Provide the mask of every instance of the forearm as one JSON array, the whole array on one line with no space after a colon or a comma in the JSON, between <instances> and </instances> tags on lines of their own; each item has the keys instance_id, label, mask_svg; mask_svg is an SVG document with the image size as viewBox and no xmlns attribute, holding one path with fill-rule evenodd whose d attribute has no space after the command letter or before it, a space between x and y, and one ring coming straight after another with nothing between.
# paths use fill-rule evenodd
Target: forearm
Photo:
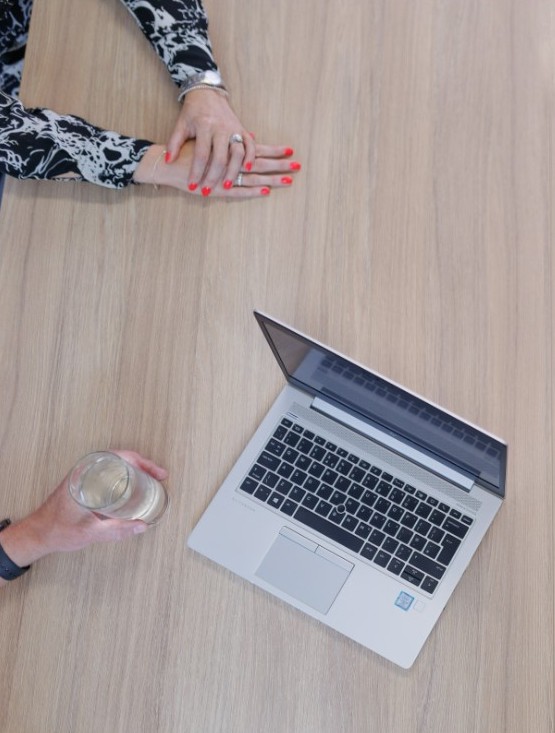
<instances>
[{"instance_id":1,"label":"forearm","mask_svg":"<svg viewBox=\"0 0 555 733\"><path fill-rule=\"evenodd\" d=\"M0 92L0 172L22 179L73 179L87 181L110 188L122 188L132 181L134 171L151 143L145 140L139 140L97 127L80 118L69 115L60 115L50 110L24 108L18 100Z\"/></svg>"},{"instance_id":2,"label":"forearm","mask_svg":"<svg viewBox=\"0 0 555 733\"><path fill-rule=\"evenodd\" d=\"M189 77L203 71L217 70L208 34L208 20L200 0L121 0L128 9L166 67L175 83L179 85Z\"/></svg>"}]
</instances>

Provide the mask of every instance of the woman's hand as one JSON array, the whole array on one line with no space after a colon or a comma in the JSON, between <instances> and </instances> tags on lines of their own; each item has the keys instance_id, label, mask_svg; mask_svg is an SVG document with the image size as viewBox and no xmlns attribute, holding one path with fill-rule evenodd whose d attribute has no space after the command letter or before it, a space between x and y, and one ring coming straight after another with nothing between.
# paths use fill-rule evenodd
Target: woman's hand
<instances>
[{"instance_id":1,"label":"woman's hand","mask_svg":"<svg viewBox=\"0 0 555 733\"><path fill-rule=\"evenodd\" d=\"M255 157L255 146L253 138L245 129L231 107L226 96L212 89L195 89L186 95L176 124L167 146L167 162L171 163L177 159L180 151L187 140L195 139L193 158L188 176L187 185L191 192L198 190L213 191L218 185L231 188L241 168L247 171L253 166ZM233 135L239 135L243 142L230 142Z\"/></svg>"},{"instance_id":2,"label":"woman's hand","mask_svg":"<svg viewBox=\"0 0 555 733\"><path fill-rule=\"evenodd\" d=\"M225 181L218 182L209 193L213 196L236 199L267 196L273 188L286 188L292 186L294 174L301 168L300 163L291 160L292 149L286 147L255 144L255 157L250 171L242 169L228 186ZM136 170L134 176L134 182L170 186L195 195L208 195L204 189L190 190L189 177L195 154L195 141L188 141L181 148L173 163L167 163L165 159L165 149L160 145L153 145L148 149Z\"/></svg>"}]
</instances>

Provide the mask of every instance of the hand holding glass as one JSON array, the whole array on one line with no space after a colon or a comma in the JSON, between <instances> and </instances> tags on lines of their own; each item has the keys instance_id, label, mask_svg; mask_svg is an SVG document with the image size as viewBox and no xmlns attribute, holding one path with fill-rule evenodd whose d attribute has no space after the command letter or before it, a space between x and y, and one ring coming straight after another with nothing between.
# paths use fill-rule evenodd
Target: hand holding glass
<instances>
[{"instance_id":1,"label":"hand holding glass","mask_svg":"<svg viewBox=\"0 0 555 733\"><path fill-rule=\"evenodd\" d=\"M146 472L131 464L119 455L107 451L88 454L77 463L69 475L68 486L70 495L81 506L101 515L121 519L141 520L149 525L158 521L168 506L168 496L163 485Z\"/></svg>"}]
</instances>

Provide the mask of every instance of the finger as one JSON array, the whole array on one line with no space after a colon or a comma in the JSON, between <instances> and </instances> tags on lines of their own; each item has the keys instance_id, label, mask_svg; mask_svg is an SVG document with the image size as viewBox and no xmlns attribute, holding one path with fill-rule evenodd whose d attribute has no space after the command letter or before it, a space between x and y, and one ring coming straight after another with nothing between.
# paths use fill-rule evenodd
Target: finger
<instances>
[{"instance_id":1,"label":"finger","mask_svg":"<svg viewBox=\"0 0 555 733\"><path fill-rule=\"evenodd\" d=\"M171 163L177 158L182 147L188 138L187 131L179 126L177 126L170 137L166 149L167 150L165 158L165 163Z\"/></svg>"},{"instance_id":2,"label":"finger","mask_svg":"<svg viewBox=\"0 0 555 733\"><path fill-rule=\"evenodd\" d=\"M294 155L294 149L288 146L278 145L267 145L256 143L255 146L255 154L257 157L280 158L292 158Z\"/></svg>"},{"instance_id":3,"label":"finger","mask_svg":"<svg viewBox=\"0 0 555 733\"><path fill-rule=\"evenodd\" d=\"M189 175L189 190L194 192L202 181L203 183L204 174L207 167L211 152L212 143L212 139L210 135L199 133L195 141L193 155L193 159Z\"/></svg>"},{"instance_id":4,"label":"finger","mask_svg":"<svg viewBox=\"0 0 555 733\"><path fill-rule=\"evenodd\" d=\"M112 451L123 458L133 465L143 470L148 473L154 478L161 481L165 480L169 476L168 471L151 460L134 451L126 450L119 451Z\"/></svg>"},{"instance_id":5,"label":"finger","mask_svg":"<svg viewBox=\"0 0 555 733\"><path fill-rule=\"evenodd\" d=\"M255 160L251 173L268 174L277 173L293 175L301 170L302 166L298 161L294 161L284 158L258 157Z\"/></svg>"},{"instance_id":6,"label":"finger","mask_svg":"<svg viewBox=\"0 0 555 733\"><path fill-rule=\"evenodd\" d=\"M145 532L149 527L149 525L139 520L121 520L108 518L101 522L96 529L96 540L100 542L105 542L120 541Z\"/></svg>"},{"instance_id":7,"label":"finger","mask_svg":"<svg viewBox=\"0 0 555 733\"><path fill-rule=\"evenodd\" d=\"M241 155L238 162L239 168L243 157L243 146L239 143L230 143L227 134L218 134L213 137L212 142L212 146L211 157L202 182L203 188L207 189L214 190L219 183L223 184L231 155L236 160L238 155Z\"/></svg>"},{"instance_id":8,"label":"finger","mask_svg":"<svg viewBox=\"0 0 555 733\"><path fill-rule=\"evenodd\" d=\"M220 196L226 199L235 199L266 198L270 195L272 189L268 186L254 187L239 187L235 186L230 189L216 189L215 195Z\"/></svg>"},{"instance_id":9,"label":"finger","mask_svg":"<svg viewBox=\"0 0 555 733\"><path fill-rule=\"evenodd\" d=\"M261 175L257 174L248 174L242 173L242 186L235 186L235 188L253 188L257 189L265 187L274 188L286 188L291 186L294 181L293 177L288 175L284 175L280 173L274 174L265 174Z\"/></svg>"},{"instance_id":10,"label":"finger","mask_svg":"<svg viewBox=\"0 0 555 733\"><path fill-rule=\"evenodd\" d=\"M240 171L248 165L252 168L252 163L246 163L246 142L242 143L237 142L231 143L230 141L229 148L230 153L229 162L225 173L223 185L225 189L230 189L233 185ZM242 136L245 141L250 136Z\"/></svg>"}]
</instances>

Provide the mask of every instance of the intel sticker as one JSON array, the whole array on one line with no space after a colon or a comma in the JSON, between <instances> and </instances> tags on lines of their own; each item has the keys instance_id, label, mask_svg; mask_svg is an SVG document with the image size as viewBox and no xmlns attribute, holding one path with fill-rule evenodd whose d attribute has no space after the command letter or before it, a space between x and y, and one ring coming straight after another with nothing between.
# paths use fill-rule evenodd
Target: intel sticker
<instances>
[{"instance_id":1,"label":"intel sticker","mask_svg":"<svg viewBox=\"0 0 555 733\"><path fill-rule=\"evenodd\" d=\"M414 601L414 597L407 593L403 591L399 593L399 594L395 602L395 605L405 611L408 611Z\"/></svg>"}]
</instances>

